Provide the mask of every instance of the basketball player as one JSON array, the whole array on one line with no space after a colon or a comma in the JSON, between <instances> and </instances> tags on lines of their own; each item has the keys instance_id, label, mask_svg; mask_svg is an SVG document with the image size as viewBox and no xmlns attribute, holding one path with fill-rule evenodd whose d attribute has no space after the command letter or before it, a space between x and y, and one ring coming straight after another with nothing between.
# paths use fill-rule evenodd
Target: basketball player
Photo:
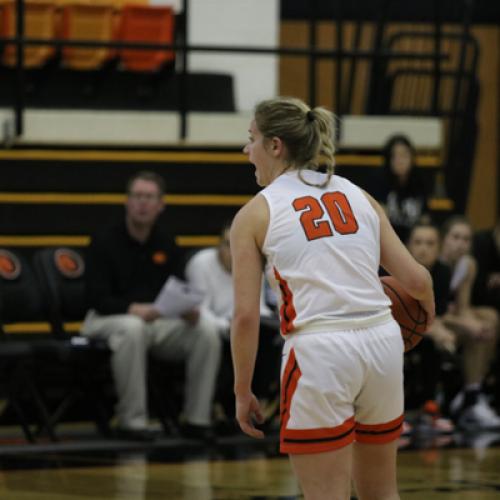
<instances>
[{"instance_id":1,"label":"basketball player","mask_svg":"<svg viewBox=\"0 0 500 500\"><path fill-rule=\"evenodd\" d=\"M254 165L257 184L265 188L239 211L231 229L235 306L231 335L234 370L237 419L242 431L258 439L264 435L254 424L263 420L259 404L251 389L258 338L260 283L264 257L272 271L272 280L281 292L281 332L285 339L282 361L282 382L280 450L288 454L307 500L349 499L352 475L359 498L397 499L396 466L397 441L403 419L403 391L402 376L403 344L399 327L390 314L389 301L383 292L377 273L380 264L400 281L409 294L419 300L431 324L434 317L432 282L428 271L414 260L394 232L383 210L372 198L346 179L334 175L333 114L322 108L311 109L298 99L277 98L258 103L249 131L250 137L244 151ZM318 171L317 160L326 166L326 174Z\"/></svg>"}]
</instances>

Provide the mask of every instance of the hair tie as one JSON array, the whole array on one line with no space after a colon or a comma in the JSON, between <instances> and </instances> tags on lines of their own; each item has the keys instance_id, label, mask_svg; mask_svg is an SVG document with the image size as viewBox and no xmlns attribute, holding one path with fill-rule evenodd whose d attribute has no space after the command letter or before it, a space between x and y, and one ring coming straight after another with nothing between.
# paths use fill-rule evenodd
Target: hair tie
<instances>
[{"instance_id":1,"label":"hair tie","mask_svg":"<svg viewBox=\"0 0 500 500\"><path fill-rule=\"evenodd\" d=\"M306 114L308 121L311 122L315 120L315 116L313 111L311 110L309 110Z\"/></svg>"}]
</instances>

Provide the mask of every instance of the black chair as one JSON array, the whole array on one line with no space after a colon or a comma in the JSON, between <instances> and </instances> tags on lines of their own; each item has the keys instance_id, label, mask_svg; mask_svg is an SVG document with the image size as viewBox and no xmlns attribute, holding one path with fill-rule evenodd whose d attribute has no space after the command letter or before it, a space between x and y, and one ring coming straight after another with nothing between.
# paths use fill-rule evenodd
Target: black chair
<instances>
[{"instance_id":1,"label":"black chair","mask_svg":"<svg viewBox=\"0 0 500 500\"><path fill-rule=\"evenodd\" d=\"M54 430L50 422L48 411L37 383L37 351L42 345L44 351L50 350L49 345L44 344L45 340L34 340L29 333L29 326L26 326L27 337L21 340L12 338L5 334L3 326L11 323L39 321L44 320L43 302L39 287L34 274L27 261L22 255L6 249L0 249L0 378L2 391L6 396L9 404L13 409L28 441L35 442L35 435L45 431L52 440L56 440ZM34 423L39 427L35 433L30 427ZM37 418L33 415L33 411L37 413Z\"/></svg>"},{"instance_id":2,"label":"black chair","mask_svg":"<svg viewBox=\"0 0 500 500\"><path fill-rule=\"evenodd\" d=\"M106 435L110 433L109 422L112 412L107 403L110 399L103 389L111 379L109 364L110 351L106 341L98 339L92 340L76 335L70 335L65 325L70 322L81 321L86 314L85 287L85 262L83 253L71 248L48 248L37 251L34 256L35 269L48 299L50 320L57 338L68 343L73 350L76 361L74 380L67 393L56 410L52 414L50 423L55 424L75 401L83 396L93 402L95 420L100 432ZM166 372L171 376L172 366L165 370L165 362L150 357L148 383L152 406L161 423L166 434L175 435L179 432L175 422L178 409L172 398L165 398L166 392L163 388L166 384L162 375Z\"/></svg>"},{"instance_id":3,"label":"black chair","mask_svg":"<svg viewBox=\"0 0 500 500\"><path fill-rule=\"evenodd\" d=\"M75 334L67 329L68 322L81 322L86 314L84 273L85 265L83 256L78 250L67 248L46 248L36 252L34 256L34 266L48 302L48 315L56 339L68 349L71 362L71 376L68 382L66 392L51 416L50 422L54 425L60 421L69 408L79 400L83 399L93 411L93 417L101 434L109 434L109 421L112 411L109 402L112 397L105 390L112 387L109 365L110 350L104 341L94 341L78 335L78 327Z\"/></svg>"},{"instance_id":4,"label":"black chair","mask_svg":"<svg viewBox=\"0 0 500 500\"><path fill-rule=\"evenodd\" d=\"M54 330L55 335L61 338L70 338L69 332L65 328L65 322L81 322L86 313L84 276L85 268L83 255L75 249L65 248L46 248L36 252L34 256L34 265L36 273L47 298L48 316Z\"/></svg>"}]
</instances>

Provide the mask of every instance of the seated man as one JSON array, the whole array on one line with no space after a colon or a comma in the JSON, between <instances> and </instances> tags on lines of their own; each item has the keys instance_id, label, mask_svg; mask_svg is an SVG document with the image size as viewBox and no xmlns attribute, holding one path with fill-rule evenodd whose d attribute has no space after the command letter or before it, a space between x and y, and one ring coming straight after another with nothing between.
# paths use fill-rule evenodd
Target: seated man
<instances>
[{"instance_id":1,"label":"seated man","mask_svg":"<svg viewBox=\"0 0 500 500\"><path fill-rule=\"evenodd\" d=\"M220 360L221 344L217 331L213 324L202 317L196 309L179 318L162 318L152 304L169 275L182 273L182 260L173 240L156 221L163 209L164 180L154 172L139 172L128 181L125 219L115 227L108 228L92 238L87 261L87 295L89 310L82 329L84 335L106 339L112 352L111 364L118 398L116 410L118 422L117 436L135 439L147 439L151 437L147 429L148 420L146 386L148 352L165 360L183 360L186 364L186 381L184 403L184 432L190 437L205 437L211 424L212 404Z\"/></svg>"},{"instance_id":2,"label":"seated man","mask_svg":"<svg viewBox=\"0 0 500 500\"><path fill-rule=\"evenodd\" d=\"M231 255L229 243L230 222L222 228L220 243L218 247L203 249L192 256L186 266L185 274L189 283L204 293L204 300L201 307L202 315L210 319L217 328L224 341L224 361L222 365L219 387L218 401L222 403L227 415L233 415L232 376L229 341L229 330L234 307L233 296L233 287L231 269ZM279 336L279 323L277 318L265 302L265 288L263 279L260 308L261 312L261 332L254 384L257 395L262 398L272 398L277 390L279 382L279 371L281 340ZM276 370L276 386L273 390L269 383L269 370Z\"/></svg>"}]
</instances>

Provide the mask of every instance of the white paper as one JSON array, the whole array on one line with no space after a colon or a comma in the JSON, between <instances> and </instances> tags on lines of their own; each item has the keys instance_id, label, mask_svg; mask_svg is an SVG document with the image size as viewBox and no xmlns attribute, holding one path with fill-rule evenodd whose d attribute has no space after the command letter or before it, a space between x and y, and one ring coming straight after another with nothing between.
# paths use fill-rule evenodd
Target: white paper
<instances>
[{"instance_id":1,"label":"white paper","mask_svg":"<svg viewBox=\"0 0 500 500\"><path fill-rule=\"evenodd\" d=\"M153 306L162 316L171 317L176 317L190 311L201 304L203 297L203 293L195 289L185 282L171 275L165 283L155 300Z\"/></svg>"}]
</instances>

